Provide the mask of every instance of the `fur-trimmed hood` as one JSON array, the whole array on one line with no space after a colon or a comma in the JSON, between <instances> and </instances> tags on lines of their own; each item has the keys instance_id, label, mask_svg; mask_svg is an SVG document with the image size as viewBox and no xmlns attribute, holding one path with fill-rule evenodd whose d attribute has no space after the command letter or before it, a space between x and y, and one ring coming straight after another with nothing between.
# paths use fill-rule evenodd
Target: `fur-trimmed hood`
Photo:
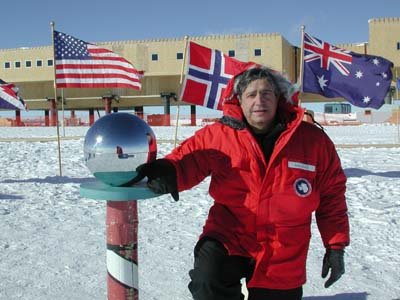
<instances>
[{"instance_id":1,"label":"fur-trimmed hood","mask_svg":"<svg viewBox=\"0 0 400 300\"><path fill-rule=\"evenodd\" d=\"M282 75L278 72L272 70L275 74L277 76L281 77L282 80L279 81L279 88L284 96L279 99L278 108L278 114L280 119L286 123L290 122L294 118L296 114L304 115L304 110L298 106L298 101L299 89ZM252 68L260 68L261 66L257 64L253 63L249 63L243 68L241 72L232 77L229 81L223 95L223 115L227 117L232 118L243 121L244 117L237 94L235 94L235 82L236 78L244 72Z\"/></svg>"}]
</instances>

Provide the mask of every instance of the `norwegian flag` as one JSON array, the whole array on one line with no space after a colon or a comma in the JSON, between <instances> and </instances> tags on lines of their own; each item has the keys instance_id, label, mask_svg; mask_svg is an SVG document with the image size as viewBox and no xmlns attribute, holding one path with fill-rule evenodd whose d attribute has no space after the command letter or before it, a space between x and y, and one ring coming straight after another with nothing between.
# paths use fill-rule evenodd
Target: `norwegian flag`
<instances>
[{"instance_id":1,"label":"norwegian flag","mask_svg":"<svg viewBox=\"0 0 400 300\"><path fill-rule=\"evenodd\" d=\"M229 81L232 77L246 69L249 65L255 63L242 62L233 58L224 55L221 51L208 48L190 41L189 46L187 71L181 94L181 100L198 105L207 107L213 109L222 110L222 96Z\"/></svg>"},{"instance_id":2,"label":"norwegian flag","mask_svg":"<svg viewBox=\"0 0 400 300\"><path fill-rule=\"evenodd\" d=\"M304 58L303 65L304 67L302 87L304 92L319 94L325 97L330 98L340 97L345 99L356 106L363 107L370 107L378 109L384 104L384 99L390 88L392 77L391 68L394 66L392 62L382 57L371 55L364 55L356 53L336 47L309 35L304 33Z\"/></svg>"},{"instance_id":3,"label":"norwegian flag","mask_svg":"<svg viewBox=\"0 0 400 300\"><path fill-rule=\"evenodd\" d=\"M8 83L0 79L0 109L10 109L14 110L17 109L22 110L26 110L26 106L24 101L18 96L18 87L11 83Z\"/></svg>"}]
</instances>

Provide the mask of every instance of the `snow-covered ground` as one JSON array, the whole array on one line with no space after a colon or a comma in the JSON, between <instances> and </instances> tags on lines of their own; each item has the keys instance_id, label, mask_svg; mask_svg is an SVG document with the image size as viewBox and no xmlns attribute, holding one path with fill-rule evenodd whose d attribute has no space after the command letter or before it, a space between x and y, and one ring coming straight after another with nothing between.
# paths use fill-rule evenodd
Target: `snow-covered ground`
<instances>
[{"instance_id":1,"label":"snow-covered ground","mask_svg":"<svg viewBox=\"0 0 400 300\"><path fill-rule=\"evenodd\" d=\"M57 142L0 142L0 299L59 300L106 299L105 228L106 202L79 197L80 183L91 181L93 177L83 163L83 139L61 140L61 152L63 176L58 176ZM336 144L366 144L358 148L337 148L348 178L347 197L351 226L351 243L346 252L346 273L341 280L328 289L323 288L324 280L320 278L321 263L324 252L315 224L308 260L308 281L304 288L304 300L400 300L400 147L385 148L368 146L368 144L388 144L399 143L398 126L380 125L328 127L327 132ZM174 202L170 196L164 196L139 202L139 284L141 300L191 300L187 287L189 279L188 272L192 265L192 251L207 215L211 200L207 193L208 184L207 180L191 190L180 193L180 202ZM55 128L1 128L0 138L23 137L47 137L56 135ZM175 127L152 127L158 139L170 140L175 138ZM84 136L88 127L66 127L65 136ZM188 138L198 127L181 127L178 131L178 139ZM172 143L160 143L158 156L162 157L174 148Z\"/></svg>"}]
</instances>

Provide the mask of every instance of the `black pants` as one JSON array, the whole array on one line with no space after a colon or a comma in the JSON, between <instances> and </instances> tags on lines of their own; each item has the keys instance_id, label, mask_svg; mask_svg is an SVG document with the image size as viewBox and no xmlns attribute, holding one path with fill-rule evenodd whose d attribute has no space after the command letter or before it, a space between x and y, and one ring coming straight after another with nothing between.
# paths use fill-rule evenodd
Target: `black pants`
<instances>
[{"instance_id":1,"label":"black pants","mask_svg":"<svg viewBox=\"0 0 400 300\"><path fill-rule=\"evenodd\" d=\"M248 282L254 270L254 261L250 258L239 256L229 256L227 251L221 243L208 237L199 241L196 246L194 252L194 268L189 273L191 280L188 286L194 300L243 300L244 296L241 292L241 285L240 280L245 277ZM252 288L248 289L249 295L248 300L302 300L302 286L297 288L286 290L278 290L259 288Z\"/></svg>"}]
</instances>

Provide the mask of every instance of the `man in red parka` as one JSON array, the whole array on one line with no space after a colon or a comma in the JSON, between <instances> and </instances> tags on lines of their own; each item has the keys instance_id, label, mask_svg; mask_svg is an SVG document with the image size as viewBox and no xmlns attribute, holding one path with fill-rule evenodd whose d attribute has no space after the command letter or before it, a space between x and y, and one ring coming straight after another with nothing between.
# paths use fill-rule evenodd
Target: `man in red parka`
<instances>
[{"instance_id":1,"label":"man in red parka","mask_svg":"<svg viewBox=\"0 0 400 300\"><path fill-rule=\"evenodd\" d=\"M276 72L265 67L255 66L236 76L228 85L223 109L224 113L220 121L199 130L164 158L141 166L137 170L142 178L148 176L148 186L158 193L171 193L176 201L179 197L178 192L189 189L198 184L207 176L211 176L209 192L214 201L199 240L194 251L194 267L189 273L191 279L189 289L195 300L242 300L240 280L245 277L249 294L249 300L298 300L302 298L302 286L306 281L306 260L311 234L310 226L313 212L326 250L322 268L322 278L331 273L324 287L329 287L344 274L344 249L349 243L349 225L345 198L346 180L338 155L332 142L320 127L303 121L304 110L292 102L290 82Z\"/></svg>"}]
</instances>

